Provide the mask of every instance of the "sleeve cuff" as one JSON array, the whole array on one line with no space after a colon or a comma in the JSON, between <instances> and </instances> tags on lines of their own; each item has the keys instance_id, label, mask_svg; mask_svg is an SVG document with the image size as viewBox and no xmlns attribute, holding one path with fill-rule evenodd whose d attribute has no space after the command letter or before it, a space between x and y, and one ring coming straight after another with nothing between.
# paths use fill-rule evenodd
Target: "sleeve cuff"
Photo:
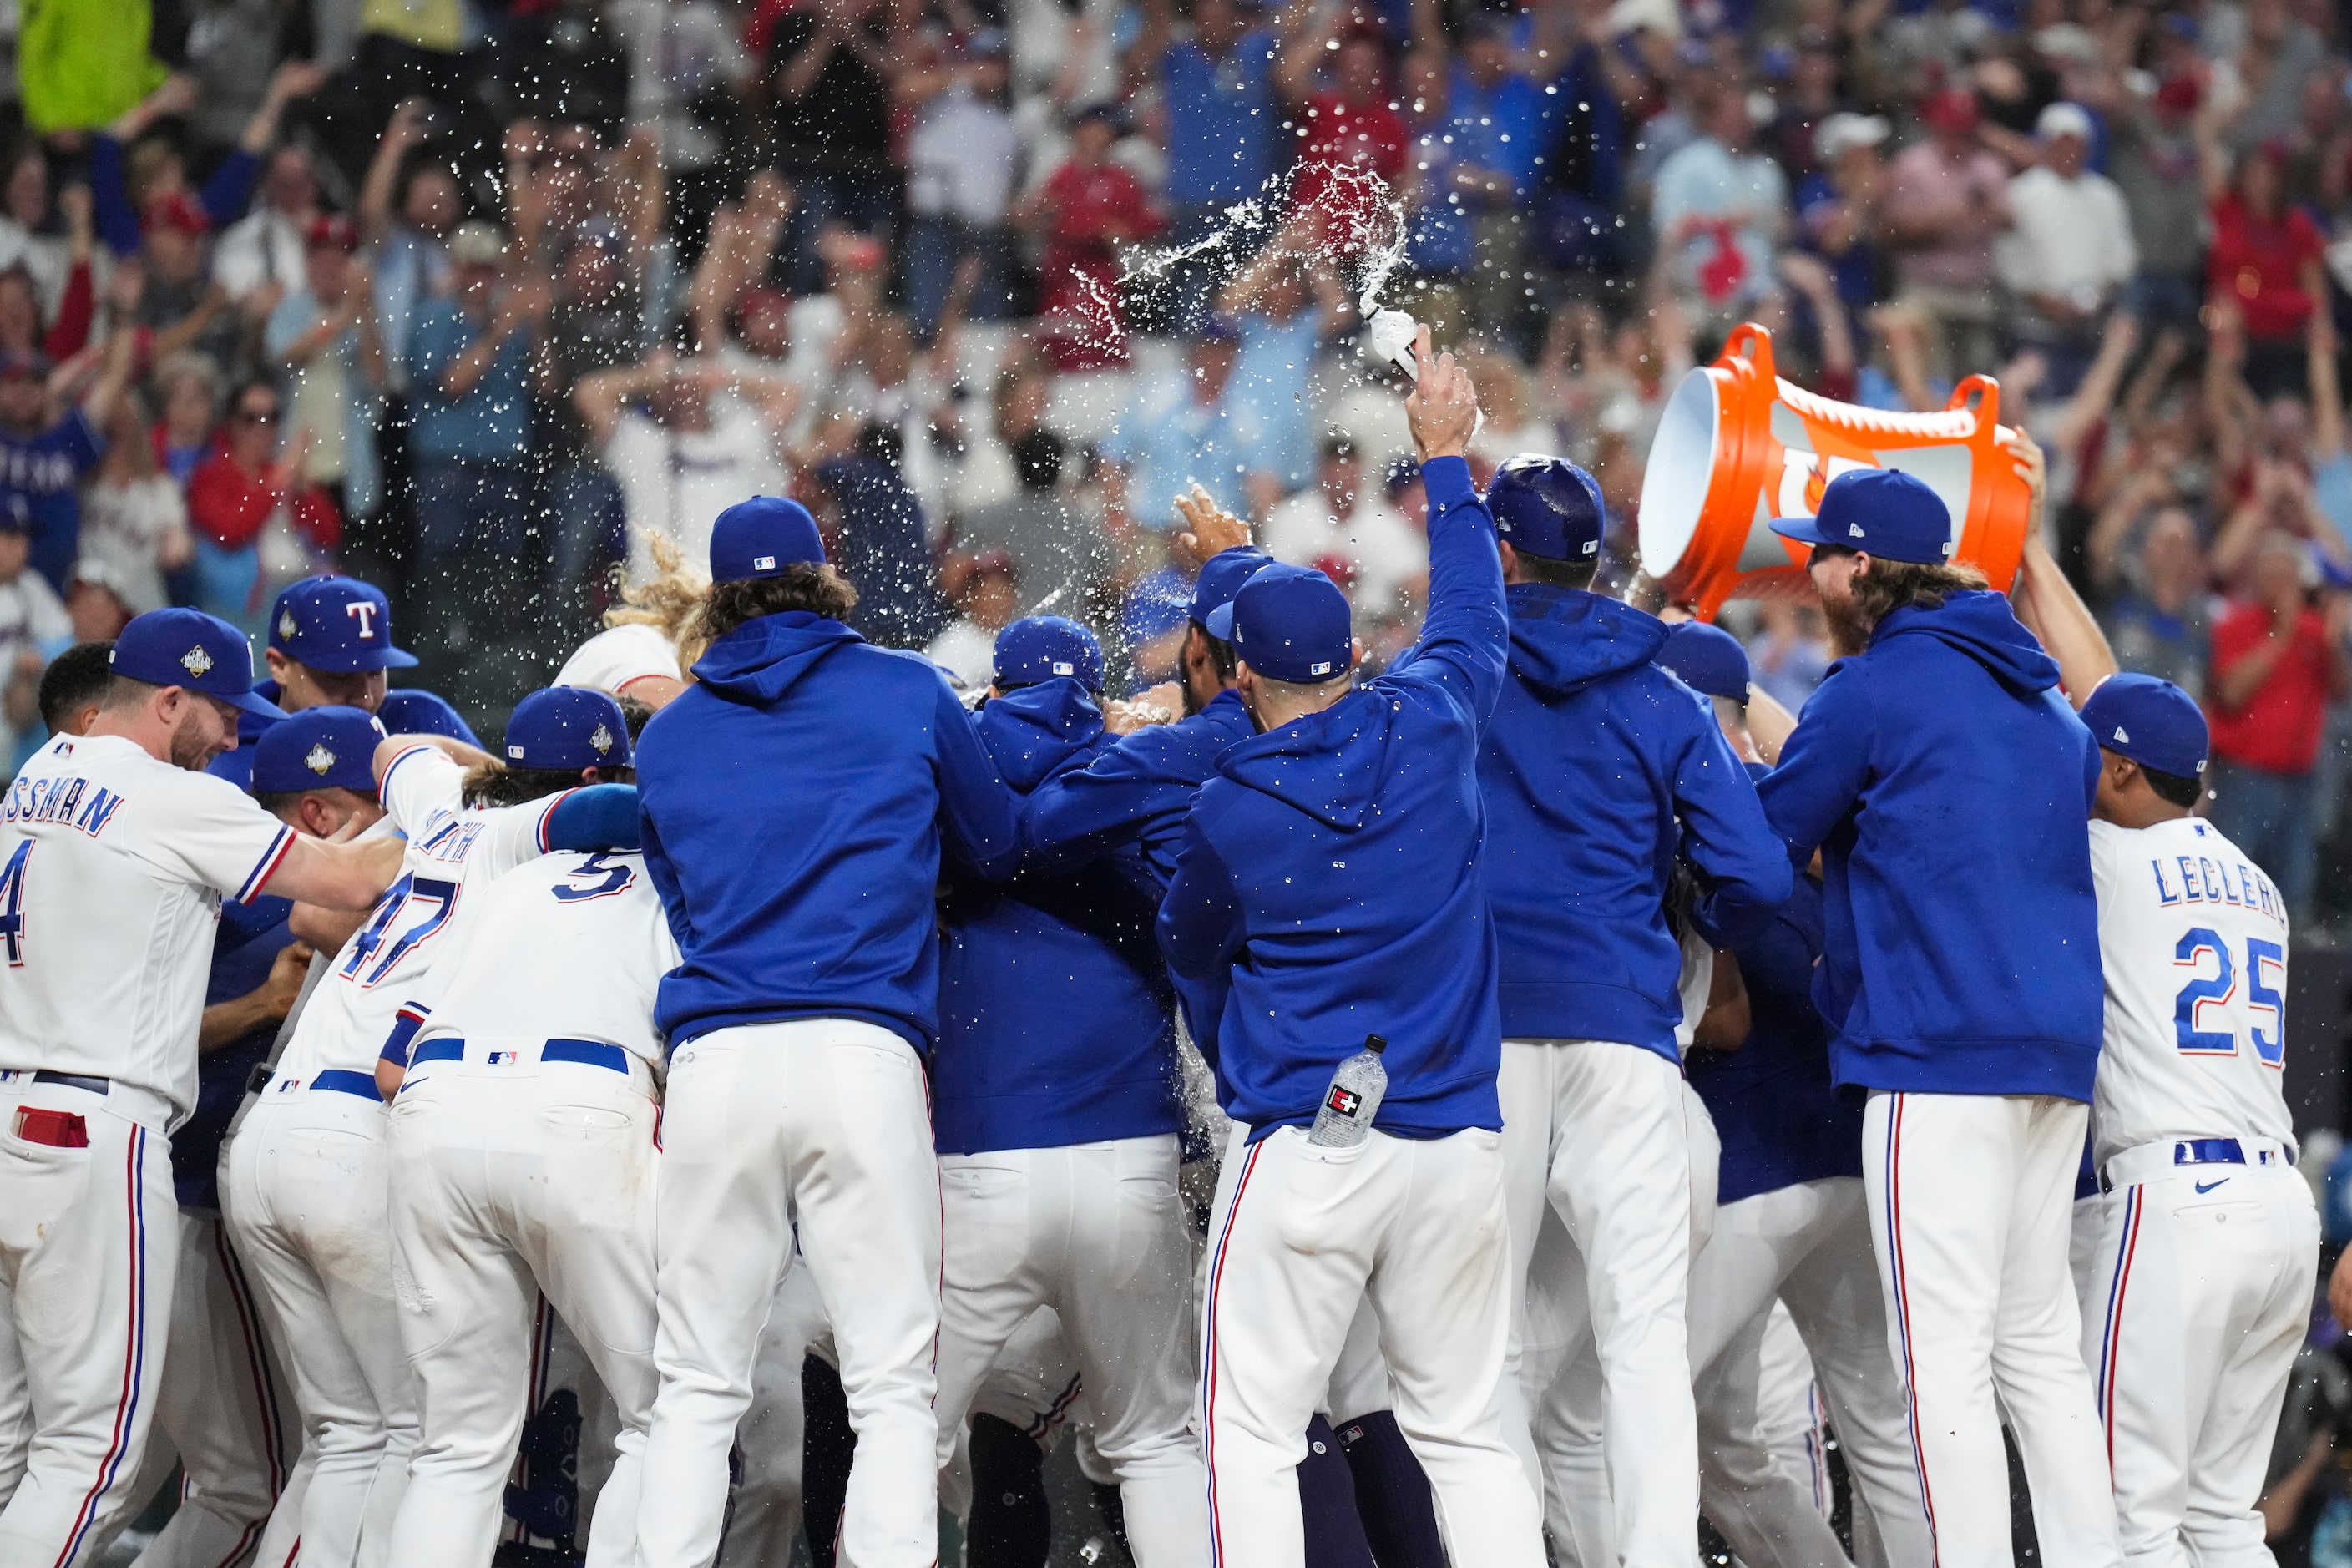
<instances>
[{"instance_id":1,"label":"sleeve cuff","mask_svg":"<svg viewBox=\"0 0 2352 1568\"><path fill-rule=\"evenodd\" d=\"M1423 465L1422 473L1426 497L1433 513L1476 500L1476 491L1466 458L1450 456L1434 458Z\"/></svg>"}]
</instances>

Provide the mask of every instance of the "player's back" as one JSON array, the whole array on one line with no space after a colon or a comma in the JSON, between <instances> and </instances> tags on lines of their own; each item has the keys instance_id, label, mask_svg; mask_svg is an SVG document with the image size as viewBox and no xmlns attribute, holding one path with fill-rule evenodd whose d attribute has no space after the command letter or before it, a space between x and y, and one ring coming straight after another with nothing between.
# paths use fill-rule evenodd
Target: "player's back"
<instances>
[{"instance_id":1,"label":"player's back","mask_svg":"<svg viewBox=\"0 0 2352 1568\"><path fill-rule=\"evenodd\" d=\"M471 907L465 942L407 1003L424 1015L415 1042L447 1037L477 1041L565 1039L617 1046L651 1063L660 1060L661 1042L652 1019L659 979L677 963L677 948L640 853L562 851L525 863L467 894Z\"/></svg>"},{"instance_id":2,"label":"player's back","mask_svg":"<svg viewBox=\"0 0 2352 1568\"><path fill-rule=\"evenodd\" d=\"M0 804L0 1068L29 1068L114 1079L161 1096L183 1114L195 1099L195 1042L221 893L251 898L292 845L294 833L260 814L229 784L162 762L125 738L60 736L36 753Z\"/></svg>"},{"instance_id":3,"label":"player's back","mask_svg":"<svg viewBox=\"0 0 2352 1568\"><path fill-rule=\"evenodd\" d=\"M839 621L796 610L754 618L720 638L695 666L700 680L648 723L636 755L649 868L668 903L684 957L661 991L660 1017L666 1034L679 1041L709 1028L810 1016L862 1017L927 1048L935 1032L937 949L932 906L946 826L981 856L1008 858L1018 845L1013 805L942 677L927 660L871 647Z\"/></svg>"},{"instance_id":4,"label":"player's back","mask_svg":"<svg viewBox=\"0 0 2352 1568\"><path fill-rule=\"evenodd\" d=\"M2095 1099L2097 1157L2102 1163L2122 1149L2167 1139L2251 1135L2292 1143L2293 1123L2282 1089L2288 931L2284 906L2272 880L2208 821L2185 816L2137 829L2095 821L2090 829L2105 984L2105 1027Z\"/></svg>"},{"instance_id":5,"label":"player's back","mask_svg":"<svg viewBox=\"0 0 2352 1568\"><path fill-rule=\"evenodd\" d=\"M409 996L425 985L434 967L468 945L476 889L510 868L544 852L546 822L564 793L519 805L476 811L463 805L464 769L437 748L418 744L400 752L386 768L380 789L387 815L375 831L397 828L410 838L400 876L380 899L367 922L348 940L305 1006L278 1068L278 1079L288 1087L329 1070L370 1074Z\"/></svg>"}]
</instances>

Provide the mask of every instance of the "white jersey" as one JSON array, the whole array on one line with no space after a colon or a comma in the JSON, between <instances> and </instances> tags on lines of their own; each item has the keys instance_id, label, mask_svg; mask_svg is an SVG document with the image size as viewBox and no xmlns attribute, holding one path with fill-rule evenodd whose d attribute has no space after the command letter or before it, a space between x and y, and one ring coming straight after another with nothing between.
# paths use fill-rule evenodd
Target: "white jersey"
<instances>
[{"instance_id":1,"label":"white jersey","mask_svg":"<svg viewBox=\"0 0 2352 1568\"><path fill-rule=\"evenodd\" d=\"M306 1080L325 1070L371 1072L399 1019L402 1006L420 996L436 963L465 949L474 902L463 894L546 852L546 818L569 791L522 805L472 811L462 806L463 768L437 747L416 745L398 752L385 773L380 792L389 822L410 839L401 874L378 902L369 921L348 941L306 1005L278 1068L280 1078Z\"/></svg>"},{"instance_id":2,"label":"white jersey","mask_svg":"<svg viewBox=\"0 0 2352 1568\"><path fill-rule=\"evenodd\" d=\"M2184 817L2137 830L2094 821L2090 832L2105 995L2104 1037L2095 1086L2095 1155L2102 1163L2125 1148L2174 1138L2253 1136L2292 1144L2293 1124L2282 1090L2288 929L2283 900L2272 881L2208 821Z\"/></svg>"},{"instance_id":3,"label":"white jersey","mask_svg":"<svg viewBox=\"0 0 2352 1568\"><path fill-rule=\"evenodd\" d=\"M471 897L471 923L464 949L437 973L424 1001L428 1010L415 1042L436 1037L586 1040L616 1046L657 1065L662 1043L652 1016L659 979L679 962L679 950L640 853L572 851L549 855L506 874Z\"/></svg>"},{"instance_id":4,"label":"white jersey","mask_svg":"<svg viewBox=\"0 0 2352 1568\"><path fill-rule=\"evenodd\" d=\"M296 835L228 782L160 761L126 738L59 736L34 755L0 802L0 1066L107 1078L159 1096L182 1120L195 1103L197 1038L222 895L247 901L257 894L292 846Z\"/></svg>"},{"instance_id":5,"label":"white jersey","mask_svg":"<svg viewBox=\"0 0 2352 1568\"><path fill-rule=\"evenodd\" d=\"M635 680L658 676L676 680L684 679L675 644L656 627L640 623L625 623L597 633L573 652L551 683L556 686L594 688L619 694Z\"/></svg>"}]
</instances>

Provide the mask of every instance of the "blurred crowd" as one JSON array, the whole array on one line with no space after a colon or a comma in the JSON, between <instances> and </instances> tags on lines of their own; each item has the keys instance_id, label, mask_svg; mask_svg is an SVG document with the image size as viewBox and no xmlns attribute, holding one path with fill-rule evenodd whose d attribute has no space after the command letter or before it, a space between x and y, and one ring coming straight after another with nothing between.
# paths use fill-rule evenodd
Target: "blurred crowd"
<instances>
[{"instance_id":1,"label":"blurred crowd","mask_svg":"<svg viewBox=\"0 0 2352 1568\"><path fill-rule=\"evenodd\" d=\"M2352 906L2351 713L2352 461L2343 429L2340 331L2352 306L2352 35L2321 0L91 0L16 6L0 193L0 752L37 741L31 688L46 655L162 602L193 603L251 627L285 581L336 564L390 585L428 683L492 725L631 577L697 561L717 510L755 491L810 501L860 592L859 629L979 679L996 627L1045 606L1096 626L1124 690L1170 673L1194 563L1175 545L1171 497L1192 481L1253 520L1271 551L1343 582L1376 663L1413 637L1427 575L1421 496L1400 414L1357 344L1367 288L1469 355L1487 417L1475 457L1547 450L1591 467L1611 504L1612 580L1632 578L1643 466L1666 394L1742 320L1771 327L1783 374L1829 395L1885 408L1941 408L1966 374L1997 375L2002 413L2050 449L2052 539L2126 663L2200 691L2215 723L2214 812L2285 889L2305 935L2322 941ZM1735 605L1727 614L1771 694L1797 708L1827 667L1824 631L1808 606Z\"/></svg>"}]
</instances>

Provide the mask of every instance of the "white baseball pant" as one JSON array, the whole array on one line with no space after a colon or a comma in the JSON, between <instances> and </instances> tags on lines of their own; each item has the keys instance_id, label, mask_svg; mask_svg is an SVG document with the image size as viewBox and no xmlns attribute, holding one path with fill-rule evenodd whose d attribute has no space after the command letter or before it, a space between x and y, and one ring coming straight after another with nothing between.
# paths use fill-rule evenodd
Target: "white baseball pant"
<instances>
[{"instance_id":1,"label":"white baseball pant","mask_svg":"<svg viewBox=\"0 0 2352 1568\"><path fill-rule=\"evenodd\" d=\"M146 1501L131 1486L152 1421L169 1330L178 1247L164 1106L121 1088L110 1094L35 1079L31 1072L0 1073L0 1563L77 1568L92 1562L127 1512Z\"/></svg>"},{"instance_id":2,"label":"white baseball pant","mask_svg":"<svg viewBox=\"0 0 2352 1568\"><path fill-rule=\"evenodd\" d=\"M2084 1302L2084 1358L2095 1378L2125 1560L2137 1568L2267 1568L2272 1560L2256 1509L2292 1367L2306 1331L2321 1228L2308 1184L2280 1153L2273 1165L2173 1164L2174 1144L2168 1142L2120 1152L2105 1166L2111 1184L2094 1286Z\"/></svg>"},{"instance_id":3,"label":"white baseball pant","mask_svg":"<svg viewBox=\"0 0 2352 1568\"><path fill-rule=\"evenodd\" d=\"M1315 1146L1301 1128L1281 1128L1252 1146L1237 1125L1220 1178L1203 1311L1202 1428L1213 1563L1219 1568L1297 1568L1305 1550L1296 1467L1359 1303L1368 1297L1379 1319L1399 1426L1428 1475L1447 1550L1454 1562L1486 1568L1541 1568L1544 1558L1537 1501L1503 1434L1499 1405L1510 1310L1501 1138L1475 1129L1429 1141L1397 1138L1378 1131L1349 1149Z\"/></svg>"},{"instance_id":4,"label":"white baseball pant","mask_svg":"<svg viewBox=\"0 0 2352 1568\"><path fill-rule=\"evenodd\" d=\"M1525 1333L1528 1276L1546 1205L1557 1210L1583 1264L1585 1292L1602 1377L1602 1434L1615 1548L1628 1568L1687 1568L1698 1510L1697 1445L1685 1307L1694 1246L1685 1226L1657 1224L1660 1215L1686 1213L1692 1206L1692 1168L1682 1077L1676 1066L1654 1051L1613 1042L1505 1040L1497 1085L1504 1114L1516 1326ZM1524 1461L1537 1465L1533 1440L1513 1430Z\"/></svg>"},{"instance_id":5,"label":"white baseball pant","mask_svg":"<svg viewBox=\"0 0 2352 1568\"><path fill-rule=\"evenodd\" d=\"M387 1120L393 1176L390 1214L403 1343L419 1381L421 1429L390 1551L394 1563L479 1563L497 1546L503 1489L528 1412L534 1314L540 1293L570 1328L621 1415L614 1468L602 1490L585 1547L591 1568L625 1568L635 1562L638 1478L654 1392L654 1241L656 1087L650 1068L631 1057L625 1070L583 1062L540 1060L536 1040L467 1038L463 1060L431 1060L414 1067Z\"/></svg>"},{"instance_id":6,"label":"white baseball pant","mask_svg":"<svg viewBox=\"0 0 2352 1568\"><path fill-rule=\"evenodd\" d=\"M1083 1415L1084 1379L1055 1309L1040 1306L1015 1330L987 1371L970 1404L970 1417L992 1416L1019 1431L1049 1455L1056 1449L1066 1430ZM941 1510L968 1525L974 1500L968 1425L956 1429L952 1458L939 1471ZM1202 1494L1197 1490L1188 1499L1195 1514L1202 1514ZM1104 1484L1118 1485L1116 1473L1101 1468ZM1194 1563L1206 1561L1205 1528L1201 1554Z\"/></svg>"},{"instance_id":7,"label":"white baseball pant","mask_svg":"<svg viewBox=\"0 0 2352 1568\"><path fill-rule=\"evenodd\" d=\"M291 1391L268 1348L261 1305L218 1213L184 1208L178 1217L179 1255L168 1350L158 1385L156 1418L131 1492L151 1500L177 1463L184 1472L178 1510L135 1561L132 1568L214 1568L241 1562L257 1544L280 1496L308 1484L308 1469L296 1463L302 1444Z\"/></svg>"},{"instance_id":8,"label":"white baseball pant","mask_svg":"<svg viewBox=\"0 0 2352 1568\"><path fill-rule=\"evenodd\" d=\"M834 1325L841 1376L857 1443L842 1521L839 1551L845 1568L930 1568L937 1555L935 1356L939 1321L941 1205L922 1064L899 1037L865 1021L820 1018L719 1029L676 1051L667 1079L656 1226L658 1390L647 1442L640 1510L639 1547L646 1568L708 1568L719 1544L729 1479L728 1453L750 1399L761 1332L797 1241Z\"/></svg>"},{"instance_id":9,"label":"white baseball pant","mask_svg":"<svg viewBox=\"0 0 2352 1568\"><path fill-rule=\"evenodd\" d=\"M789 1563L802 1527L803 1431L803 1363L821 1340L829 1350L832 1331L812 1275L803 1260L795 1259L786 1271L761 1337L752 1375L752 1395L736 1433L740 1476L730 1491L725 1534L716 1560L719 1568L781 1568Z\"/></svg>"},{"instance_id":10,"label":"white baseball pant","mask_svg":"<svg viewBox=\"0 0 2352 1568\"><path fill-rule=\"evenodd\" d=\"M1040 1305L1055 1309L1084 1378L1097 1450L1119 1476L1127 1533L1139 1568L1168 1568L1205 1561L1209 1549L1199 1443L1190 1429L1197 1342L1192 1296L1192 1248L1176 1184L1181 1152L1174 1134L1117 1141L940 1157L945 1271L938 1373L939 1459L948 1464L979 1386L1005 1343Z\"/></svg>"},{"instance_id":11,"label":"white baseball pant","mask_svg":"<svg viewBox=\"0 0 2352 1568\"><path fill-rule=\"evenodd\" d=\"M1759 1470L1732 1458L1747 1443L1736 1408L1708 1412L1709 1377L1738 1352L1752 1355L1777 1301L1783 1302L1806 1348L1845 1454L1857 1500L1871 1514L1894 1562L1924 1564L1932 1557L1900 1386L1888 1356L1888 1332L1874 1256L1865 1185L1858 1178L1840 1177L1797 1184L1726 1205L1717 1211L1713 1235L1693 1265L1690 1301L1691 1357L1700 1392L1701 1434L1730 1438L1720 1464L1702 1441L1703 1494L1706 1514L1749 1568L1840 1563L1844 1554L1807 1489L1776 1469ZM1719 1391L1736 1404L1737 1386Z\"/></svg>"},{"instance_id":12,"label":"white baseball pant","mask_svg":"<svg viewBox=\"0 0 2352 1568\"><path fill-rule=\"evenodd\" d=\"M1893 1357L1906 1394L1922 1504L1938 1568L2010 1568L2012 1560L2004 1414L2023 1459L2043 1560L2074 1568L2112 1568L2119 1560L2115 1510L2068 1265L2072 1194L2087 1120L2087 1106L2059 1099L1872 1091L1864 1116L1864 1176Z\"/></svg>"},{"instance_id":13,"label":"white baseball pant","mask_svg":"<svg viewBox=\"0 0 2352 1568\"><path fill-rule=\"evenodd\" d=\"M416 1384L402 1349L391 1252L385 1109L377 1100L280 1079L247 1111L221 1156L224 1208L232 1240L259 1291L273 1342L294 1381L310 1479L299 1495L282 1496L260 1544L260 1562L285 1563L299 1542L303 1568L381 1568L387 1552L417 1435Z\"/></svg>"}]
</instances>

